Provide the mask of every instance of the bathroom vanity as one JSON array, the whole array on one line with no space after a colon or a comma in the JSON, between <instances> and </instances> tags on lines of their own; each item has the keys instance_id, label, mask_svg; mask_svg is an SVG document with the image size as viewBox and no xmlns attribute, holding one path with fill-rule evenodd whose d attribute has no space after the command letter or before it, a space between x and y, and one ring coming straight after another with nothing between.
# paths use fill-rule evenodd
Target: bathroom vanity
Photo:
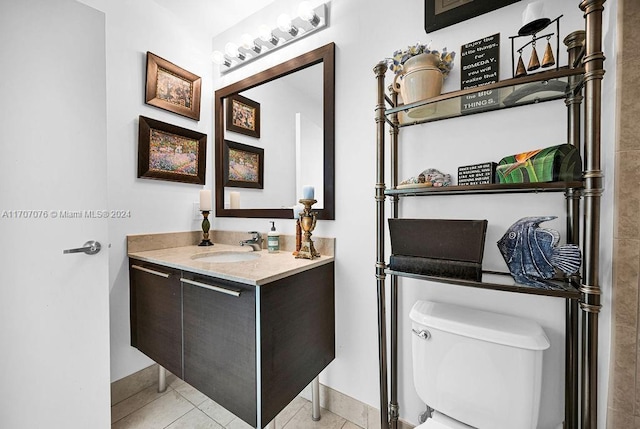
<instances>
[{"instance_id":1,"label":"bathroom vanity","mask_svg":"<svg viewBox=\"0 0 640 429\"><path fill-rule=\"evenodd\" d=\"M334 264L332 255L313 260L295 259L289 250L271 254L265 250L252 252L255 259L230 262L207 262L210 256L231 255L231 261L252 249L243 247L216 243L213 247L200 247L195 245L136 251L129 246L131 341L133 345L159 364L203 393L254 427L264 427L314 379L335 358Z\"/></svg>"}]
</instances>

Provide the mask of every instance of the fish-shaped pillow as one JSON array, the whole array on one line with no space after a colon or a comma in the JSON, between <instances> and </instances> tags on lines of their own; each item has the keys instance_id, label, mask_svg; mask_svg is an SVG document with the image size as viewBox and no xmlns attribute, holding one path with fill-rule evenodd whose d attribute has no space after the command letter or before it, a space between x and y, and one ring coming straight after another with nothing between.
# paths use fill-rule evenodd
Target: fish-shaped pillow
<instances>
[{"instance_id":1,"label":"fish-shaped pillow","mask_svg":"<svg viewBox=\"0 0 640 429\"><path fill-rule=\"evenodd\" d=\"M540 223L554 219L557 216L544 216L542 217L526 217L519 220L511 226L497 244L511 274L517 283L538 287L549 288L549 283L544 281L553 277L557 269L568 275L576 273L580 267L581 261L581 253L579 247L573 244L558 245L561 236L556 230L540 228Z\"/></svg>"}]
</instances>

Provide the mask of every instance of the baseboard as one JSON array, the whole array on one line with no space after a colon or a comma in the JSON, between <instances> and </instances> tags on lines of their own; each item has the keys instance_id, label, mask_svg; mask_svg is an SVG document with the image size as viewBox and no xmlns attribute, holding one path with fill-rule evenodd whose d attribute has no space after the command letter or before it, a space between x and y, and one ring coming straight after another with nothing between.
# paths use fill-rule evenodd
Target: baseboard
<instances>
[{"instance_id":1,"label":"baseboard","mask_svg":"<svg viewBox=\"0 0 640 429\"><path fill-rule=\"evenodd\" d=\"M381 429L381 418L379 409L369 405L345 394L320 383L320 403L321 407L330 411L335 414L352 422L364 429ZM397 428L400 429L413 429L415 426L399 418ZM301 392L300 396L311 401L311 384Z\"/></svg>"},{"instance_id":2,"label":"baseboard","mask_svg":"<svg viewBox=\"0 0 640 429\"><path fill-rule=\"evenodd\" d=\"M111 404L112 406L120 402L153 385L158 383L158 364L154 364L150 366L121 379L111 383Z\"/></svg>"},{"instance_id":3,"label":"baseboard","mask_svg":"<svg viewBox=\"0 0 640 429\"><path fill-rule=\"evenodd\" d=\"M378 409L340 392L327 386L320 384L320 403L321 407L328 410L337 415L350 421L364 429L381 429L380 413ZM158 383L158 365L154 364L133 374L111 383L111 404L113 405L122 401L149 387ZM397 429L413 429L414 425L399 419ZM311 401L311 386L307 386L299 395L306 399Z\"/></svg>"}]
</instances>

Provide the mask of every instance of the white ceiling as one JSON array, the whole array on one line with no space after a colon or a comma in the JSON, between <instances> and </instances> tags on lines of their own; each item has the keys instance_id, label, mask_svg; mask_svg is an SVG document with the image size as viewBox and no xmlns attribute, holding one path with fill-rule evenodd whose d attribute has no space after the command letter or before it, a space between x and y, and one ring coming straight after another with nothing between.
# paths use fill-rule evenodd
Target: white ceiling
<instances>
[{"instance_id":1,"label":"white ceiling","mask_svg":"<svg viewBox=\"0 0 640 429\"><path fill-rule=\"evenodd\" d=\"M212 37L231 27L242 20L273 2L275 0L152 0L157 4L167 9L173 13L181 20L200 29Z\"/></svg>"}]
</instances>

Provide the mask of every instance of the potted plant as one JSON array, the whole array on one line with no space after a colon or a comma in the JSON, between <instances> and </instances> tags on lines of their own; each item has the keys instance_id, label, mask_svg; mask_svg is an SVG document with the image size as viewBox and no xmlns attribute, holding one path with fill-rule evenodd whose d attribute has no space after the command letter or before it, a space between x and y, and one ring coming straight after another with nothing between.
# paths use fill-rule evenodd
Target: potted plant
<instances>
[{"instance_id":1,"label":"potted plant","mask_svg":"<svg viewBox=\"0 0 640 429\"><path fill-rule=\"evenodd\" d=\"M394 91L399 92L404 103L408 104L440 95L444 78L446 78L454 65L455 52L448 52L445 47L441 52L421 43L394 52L393 57L386 60L389 67L395 74L393 86Z\"/></svg>"}]
</instances>

